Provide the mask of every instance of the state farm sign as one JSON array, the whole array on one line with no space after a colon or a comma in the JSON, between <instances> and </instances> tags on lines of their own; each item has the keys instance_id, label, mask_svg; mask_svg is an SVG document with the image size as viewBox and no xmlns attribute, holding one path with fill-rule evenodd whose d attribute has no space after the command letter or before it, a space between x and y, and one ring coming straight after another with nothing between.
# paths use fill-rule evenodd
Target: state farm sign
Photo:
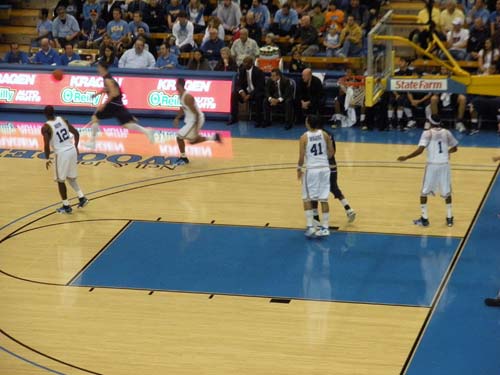
<instances>
[{"instance_id":1,"label":"state farm sign","mask_svg":"<svg viewBox=\"0 0 500 375\"><path fill-rule=\"evenodd\" d=\"M449 90L448 83L448 79L390 79L389 87L391 91L397 91L420 92L445 92Z\"/></svg>"}]
</instances>

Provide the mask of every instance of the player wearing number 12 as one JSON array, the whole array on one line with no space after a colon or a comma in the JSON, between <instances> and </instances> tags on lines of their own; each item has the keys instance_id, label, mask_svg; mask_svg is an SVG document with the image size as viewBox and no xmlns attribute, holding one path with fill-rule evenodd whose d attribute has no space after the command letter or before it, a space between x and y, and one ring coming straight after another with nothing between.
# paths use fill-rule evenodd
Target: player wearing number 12
<instances>
[{"instance_id":1,"label":"player wearing number 12","mask_svg":"<svg viewBox=\"0 0 500 375\"><path fill-rule=\"evenodd\" d=\"M77 168L79 133L68 121L59 116L55 116L54 109L51 105L44 108L44 113L47 119L41 131L44 139L44 152L47 160L46 167L48 170L52 163L50 159L50 149L52 149L55 155L55 179L58 184L59 192L63 202L63 206L57 209L57 213L70 214L72 209L67 198L67 191L65 183L66 179L77 194L79 199L78 208L84 207L88 202L77 182Z\"/></svg>"},{"instance_id":2,"label":"player wearing number 12","mask_svg":"<svg viewBox=\"0 0 500 375\"><path fill-rule=\"evenodd\" d=\"M457 148L458 142L449 130L441 128L441 122L438 116L432 115L429 120L431 128L423 132L417 149L409 155L397 157L400 162L418 156L427 148L427 164L425 170L424 177L420 199L422 213L420 218L414 221L414 225L424 226L428 226L429 222L427 208L427 195L433 195L438 191L445 200L447 211L446 222L449 227L453 226L452 204L451 175L449 161L449 154L456 152Z\"/></svg>"},{"instance_id":3,"label":"player wearing number 12","mask_svg":"<svg viewBox=\"0 0 500 375\"><path fill-rule=\"evenodd\" d=\"M328 135L322 128L319 116L315 115L311 115L306 118L306 126L308 131L303 134L300 139L299 159L297 170L297 177L302 180L302 196L306 220L307 229L305 233L306 237L320 237L329 235L329 208L328 199L330 192L330 170L329 159L334 156L334 149L331 138ZM317 201L321 202L322 214L322 220L321 227L317 229L313 224L313 212L312 201ZM304 162L306 169L303 173Z\"/></svg>"}]
</instances>

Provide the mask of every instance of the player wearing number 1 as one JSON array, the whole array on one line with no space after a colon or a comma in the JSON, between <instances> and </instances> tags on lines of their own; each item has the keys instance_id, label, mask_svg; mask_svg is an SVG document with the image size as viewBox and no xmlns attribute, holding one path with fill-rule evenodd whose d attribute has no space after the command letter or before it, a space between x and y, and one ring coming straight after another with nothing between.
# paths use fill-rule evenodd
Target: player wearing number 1
<instances>
[{"instance_id":1,"label":"player wearing number 1","mask_svg":"<svg viewBox=\"0 0 500 375\"><path fill-rule=\"evenodd\" d=\"M429 120L431 128L423 132L417 149L409 155L397 157L400 162L418 156L427 148L427 161L420 199L422 214L420 218L414 221L414 225L428 226L429 222L427 208L427 197L429 194L433 195L439 190L441 196L445 199L447 210L446 222L449 227L453 226L451 186L451 175L449 161L449 154L456 152L458 143L449 130L441 128L441 121L436 115L432 115Z\"/></svg>"},{"instance_id":2,"label":"player wearing number 1","mask_svg":"<svg viewBox=\"0 0 500 375\"><path fill-rule=\"evenodd\" d=\"M328 199L330 192L330 170L329 159L334 156L334 148L331 139L326 132L322 130L320 119L318 115L311 115L306 118L306 126L308 131L303 134L300 139L299 158L297 170L297 177L302 180L302 197L303 201L307 227L305 234L308 237L320 237L329 235L329 208ZM322 214L322 219L321 228L317 229L313 226L313 216L312 201L317 201L321 202ZM304 162L306 169L303 173Z\"/></svg>"},{"instance_id":3,"label":"player wearing number 1","mask_svg":"<svg viewBox=\"0 0 500 375\"><path fill-rule=\"evenodd\" d=\"M41 129L44 141L44 152L47 160L46 165L47 170L52 165L50 158L51 147L55 155L55 179L58 184L59 192L62 198L63 206L57 209L57 213L70 214L72 209L67 198L67 191L65 183L66 179L77 194L79 199L78 208L81 208L88 204L88 200L84 195L77 181L77 165L78 151L79 133L68 121L61 117L55 115L53 106L46 106L44 111L47 121Z\"/></svg>"}]
</instances>

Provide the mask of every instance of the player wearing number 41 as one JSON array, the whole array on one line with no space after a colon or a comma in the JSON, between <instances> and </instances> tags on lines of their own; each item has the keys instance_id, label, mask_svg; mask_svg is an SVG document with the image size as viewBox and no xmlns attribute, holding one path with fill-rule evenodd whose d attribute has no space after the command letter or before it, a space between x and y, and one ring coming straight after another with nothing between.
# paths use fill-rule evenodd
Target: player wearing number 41
<instances>
[{"instance_id":1,"label":"player wearing number 41","mask_svg":"<svg viewBox=\"0 0 500 375\"><path fill-rule=\"evenodd\" d=\"M55 115L53 106L46 106L44 111L47 121L41 129L44 141L44 152L47 160L46 167L48 170L51 164L50 154L51 147L55 155L54 162L55 160L55 179L58 184L59 192L64 205L56 210L58 213L70 214L72 209L67 198L67 191L65 183L66 179L77 194L79 199L78 208L81 208L88 204L88 200L84 195L77 181L77 166L79 133L67 120Z\"/></svg>"},{"instance_id":2,"label":"player wearing number 41","mask_svg":"<svg viewBox=\"0 0 500 375\"><path fill-rule=\"evenodd\" d=\"M122 101L122 93L120 87L110 74L108 69L108 65L105 62L101 61L97 65L98 74L102 75L104 87L102 91L96 95L106 93L107 97L106 102L103 102L97 109L90 121L92 131L90 142L86 143L85 146L90 149L94 149L96 144L96 139L99 128L99 119L116 118L121 124L121 125L130 130L136 130L146 135L152 144L154 141L154 134L153 130L144 128L137 123L137 119L132 115L124 105Z\"/></svg>"},{"instance_id":3,"label":"player wearing number 41","mask_svg":"<svg viewBox=\"0 0 500 375\"><path fill-rule=\"evenodd\" d=\"M427 196L430 194L434 195L439 190L440 194L445 200L447 211L446 222L449 227L453 226L451 186L451 175L449 161L449 154L456 152L458 143L449 130L442 128L440 118L433 114L429 119L431 125L430 129L424 131L420 139L417 149L408 155L398 157L398 161L404 161L417 156L427 149L427 164L425 169L424 178L420 199L422 213L420 218L414 221L414 225L425 226L429 226L429 221L427 207Z\"/></svg>"},{"instance_id":4,"label":"player wearing number 41","mask_svg":"<svg viewBox=\"0 0 500 375\"><path fill-rule=\"evenodd\" d=\"M184 126L179 131L177 135L177 143L180 151L180 155L175 164L180 165L190 163L185 153L185 140L189 140L190 144L195 144L207 141L215 141L221 144L221 139L220 134L216 133L208 137L201 136L199 133L204 124L205 117L199 108L193 96L185 90L185 81L182 77L176 80L176 88L179 94L180 106L178 115L175 118L173 124L175 127L179 127L179 121L184 115Z\"/></svg>"},{"instance_id":5,"label":"player wearing number 41","mask_svg":"<svg viewBox=\"0 0 500 375\"><path fill-rule=\"evenodd\" d=\"M303 134L300 139L299 158L297 170L297 177L302 180L302 196L306 220L307 229L305 233L306 237L320 237L329 235L329 208L328 199L330 192L330 170L329 159L333 157L335 152L331 138L328 135L322 128L319 115L311 115L306 118L306 126L308 131ZM312 201L320 201L322 210L322 220L321 227L317 229L313 224L313 212ZM306 169L303 173L304 162Z\"/></svg>"}]
</instances>

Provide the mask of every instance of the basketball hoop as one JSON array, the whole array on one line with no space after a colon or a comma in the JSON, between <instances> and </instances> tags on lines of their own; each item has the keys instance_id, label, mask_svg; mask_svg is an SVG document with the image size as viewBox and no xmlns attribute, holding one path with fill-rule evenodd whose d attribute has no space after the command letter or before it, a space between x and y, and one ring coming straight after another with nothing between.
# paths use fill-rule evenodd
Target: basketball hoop
<instances>
[{"instance_id":1,"label":"basketball hoop","mask_svg":"<svg viewBox=\"0 0 500 375\"><path fill-rule=\"evenodd\" d=\"M347 96L351 96L350 105L353 106L358 106L363 105L364 100L365 96L365 76L345 76L338 79L338 83L341 88L345 91ZM348 91L352 91L352 93L348 94Z\"/></svg>"}]
</instances>

